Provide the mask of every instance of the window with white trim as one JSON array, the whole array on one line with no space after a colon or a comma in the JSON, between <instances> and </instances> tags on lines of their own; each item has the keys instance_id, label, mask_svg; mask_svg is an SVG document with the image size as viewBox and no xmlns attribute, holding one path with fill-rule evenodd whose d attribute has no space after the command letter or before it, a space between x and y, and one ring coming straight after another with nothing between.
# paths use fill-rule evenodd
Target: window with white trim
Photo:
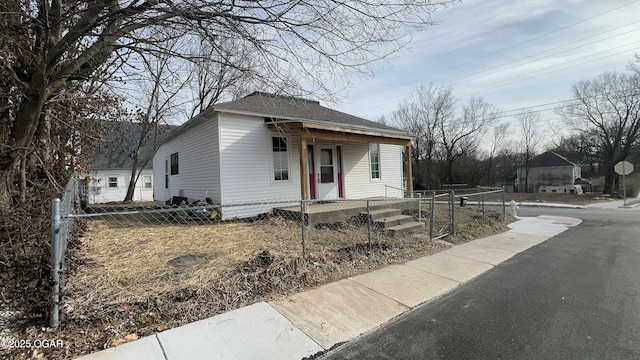
<instances>
[{"instance_id":1,"label":"window with white trim","mask_svg":"<svg viewBox=\"0 0 640 360\"><path fill-rule=\"evenodd\" d=\"M280 137L272 137L272 154L274 175L273 179L276 181L285 181L289 180L289 176L288 171L289 166L287 146L287 139Z\"/></svg>"},{"instance_id":2,"label":"window with white trim","mask_svg":"<svg viewBox=\"0 0 640 360\"><path fill-rule=\"evenodd\" d=\"M145 175L143 178L143 188L146 189L151 189L152 187L152 176L150 175Z\"/></svg>"},{"instance_id":3,"label":"window with white trim","mask_svg":"<svg viewBox=\"0 0 640 360\"><path fill-rule=\"evenodd\" d=\"M369 146L370 171L371 179L380 179L380 153L379 148L380 150L379 144L375 144L371 143Z\"/></svg>"},{"instance_id":4,"label":"window with white trim","mask_svg":"<svg viewBox=\"0 0 640 360\"><path fill-rule=\"evenodd\" d=\"M112 176L108 177L108 188L117 188L118 186L118 178L116 177L110 177Z\"/></svg>"}]
</instances>

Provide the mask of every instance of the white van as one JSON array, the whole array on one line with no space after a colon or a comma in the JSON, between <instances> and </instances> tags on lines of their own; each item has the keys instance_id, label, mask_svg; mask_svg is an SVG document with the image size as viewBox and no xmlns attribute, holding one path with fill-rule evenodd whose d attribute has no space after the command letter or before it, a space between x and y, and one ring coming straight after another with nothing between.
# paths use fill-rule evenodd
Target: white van
<instances>
[{"instance_id":1,"label":"white van","mask_svg":"<svg viewBox=\"0 0 640 360\"><path fill-rule=\"evenodd\" d=\"M544 186L540 186L538 192L541 193L557 193L578 194L583 194L583 190L581 185L555 185L551 186L547 185L542 185Z\"/></svg>"}]
</instances>

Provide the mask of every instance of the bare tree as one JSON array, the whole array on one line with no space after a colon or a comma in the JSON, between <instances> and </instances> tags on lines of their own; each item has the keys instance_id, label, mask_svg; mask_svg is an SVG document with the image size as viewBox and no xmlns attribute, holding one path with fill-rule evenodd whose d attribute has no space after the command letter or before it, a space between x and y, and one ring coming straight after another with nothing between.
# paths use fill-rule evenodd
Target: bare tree
<instances>
[{"instance_id":1,"label":"bare tree","mask_svg":"<svg viewBox=\"0 0 640 360\"><path fill-rule=\"evenodd\" d=\"M207 1L203 0L171 1L106 0L100 1L21 0L2 4L4 30L2 36L14 41L20 47L3 46L9 53L3 54L2 67L8 78L17 79L21 84L15 108L7 120L8 141L0 150L0 206L7 207L12 203L13 194L27 192L24 183L17 180L30 170L21 165L24 159L34 155L33 147L38 140L36 135L49 101L65 89L69 82L93 79L102 69L109 68L108 74L127 61L126 53L141 51L140 43L152 46L144 51L167 52L176 57L189 58L197 55L171 51L161 47L165 28L174 28L181 37L197 34L215 46L224 40L233 39L252 49L264 71L274 78L286 75L303 79L316 86L311 91L322 90L330 93L324 85L326 81L354 70L366 72L370 64L402 48L408 40L407 32L431 24L430 15L438 5L450 4L450 0L385 3L362 1L338 2L327 0L304 2ZM24 57L26 61L14 62L14 57Z\"/></svg>"},{"instance_id":2,"label":"bare tree","mask_svg":"<svg viewBox=\"0 0 640 360\"><path fill-rule=\"evenodd\" d=\"M203 55L190 60L189 65L192 78L189 82L191 92L188 96L193 99L188 117L191 118L224 98L236 98L253 91L268 87L268 82L259 72L259 66L255 60L256 56L240 43L229 40L223 41L215 47L201 39L195 47L194 52ZM295 83L291 81L291 89L296 88Z\"/></svg>"},{"instance_id":3,"label":"bare tree","mask_svg":"<svg viewBox=\"0 0 640 360\"><path fill-rule=\"evenodd\" d=\"M437 149L440 143L440 139L437 126L446 118L453 116L455 109L455 101L451 89L430 84L429 86L421 85L406 99L400 103L392 115L393 120L406 131L416 136L413 146L414 150L412 154L414 158L416 179L413 183L420 187L431 188L437 186L437 177L434 171L434 165Z\"/></svg>"},{"instance_id":4,"label":"bare tree","mask_svg":"<svg viewBox=\"0 0 640 360\"><path fill-rule=\"evenodd\" d=\"M417 189L421 189L425 188L425 181L428 173L424 172L423 164L428 152L427 147L428 137L426 133L428 128L420 114L419 115L414 104L407 99L398 105L397 109L393 112L391 117L395 123L407 132L417 137L413 142L412 147L412 155L414 184ZM428 161L426 166L429 166Z\"/></svg>"},{"instance_id":5,"label":"bare tree","mask_svg":"<svg viewBox=\"0 0 640 360\"><path fill-rule=\"evenodd\" d=\"M561 155L571 159L576 159L580 164L589 165L591 172L597 172L599 167L602 162L601 154L598 147L598 134L594 131L584 132L575 133L565 137L563 137L553 144L553 151Z\"/></svg>"},{"instance_id":6,"label":"bare tree","mask_svg":"<svg viewBox=\"0 0 640 360\"><path fill-rule=\"evenodd\" d=\"M542 119L540 114L532 111L522 110L516 117L517 120L520 126L521 133L520 146L521 152L523 155L522 163L524 164L524 192L531 192L534 190L529 188L529 181L530 161L536 154L540 141L539 127L541 124ZM519 184L522 184L521 174L519 172Z\"/></svg>"},{"instance_id":7,"label":"bare tree","mask_svg":"<svg viewBox=\"0 0 640 360\"><path fill-rule=\"evenodd\" d=\"M134 143L135 147L132 151L133 162L126 195L123 201L128 202L133 200L135 189L144 168L152 158L152 153L156 148L159 140L167 131L166 123L169 117L177 114L176 108L181 106L178 94L184 90L191 77L181 77L180 67L183 64L173 62L168 52L152 52L138 58L142 64L140 76L135 82L139 88L138 95L131 101L137 109L132 120L139 125L139 132L132 134L124 134L124 136L135 136ZM175 41L167 40L164 48L173 50L177 45Z\"/></svg>"},{"instance_id":8,"label":"bare tree","mask_svg":"<svg viewBox=\"0 0 640 360\"><path fill-rule=\"evenodd\" d=\"M487 186L495 183L498 175L494 169L496 162L496 158L499 154L504 153L512 147L509 137L510 123L503 122L492 127L488 135L488 146L485 150L486 167L484 181ZM504 169L500 169L500 174L506 170Z\"/></svg>"},{"instance_id":9,"label":"bare tree","mask_svg":"<svg viewBox=\"0 0 640 360\"><path fill-rule=\"evenodd\" d=\"M605 174L604 192L609 194L613 192L617 176L614 171L614 165L618 162L626 159L634 147L640 143L640 72L632 67L632 73L606 72L592 79L580 81L573 86L573 100L556 110L563 116L567 124L573 127L575 131L582 133L596 132L597 136L597 148L602 157L602 167Z\"/></svg>"},{"instance_id":10,"label":"bare tree","mask_svg":"<svg viewBox=\"0 0 640 360\"><path fill-rule=\"evenodd\" d=\"M416 136L413 153L417 178L414 183L419 184L426 182L427 187L439 186L441 181L454 183L454 163L465 155L469 159L476 158L479 143L489 129L496 122L496 108L480 98L472 98L457 111L457 101L450 87L432 85L426 86L420 86L406 99L399 104L392 116L395 122L401 126L404 130ZM443 169L441 176L437 175L436 167L438 160ZM477 180L479 173L475 172L472 177Z\"/></svg>"},{"instance_id":11,"label":"bare tree","mask_svg":"<svg viewBox=\"0 0 640 360\"><path fill-rule=\"evenodd\" d=\"M483 99L478 97L471 97L467 103L463 105L461 113L457 115L441 117L437 125L440 132L441 147L444 153L445 167L445 182L454 183L454 177L453 170L455 161L464 155L468 153L477 151L479 143L486 133L495 122L497 118L497 109ZM453 99L446 102L453 104Z\"/></svg>"}]
</instances>

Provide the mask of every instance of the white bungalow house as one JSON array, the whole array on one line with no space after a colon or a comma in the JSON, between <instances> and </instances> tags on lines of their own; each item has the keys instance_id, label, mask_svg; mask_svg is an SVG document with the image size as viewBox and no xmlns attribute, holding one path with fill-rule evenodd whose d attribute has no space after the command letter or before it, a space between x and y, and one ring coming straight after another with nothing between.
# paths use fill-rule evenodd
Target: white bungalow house
<instances>
[{"instance_id":1,"label":"white bungalow house","mask_svg":"<svg viewBox=\"0 0 640 360\"><path fill-rule=\"evenodd\" d=\"M189 202L209 198L218 204L226 204L308 199L322 200L343 199L360 199L370 197L404 197L403 188L412 189L411 162L407 161L405 185L403 170L404 159L411 159L411 142L414 137L398 129L321 106L319 102L306 99L262 93L254 93L234 101L216 104L188 121L162 141L153 159L154 198L160 202L166 202L175 196L186 197ZM224 217L252 216L270 209L266 205L264 209L243 210L223 209Z\"/></svg>"},{"instance_id":2,"label":"white bungalow house","mask_svg":"<svg viewBox=\"0 0 640 360\"><path fill-rule=\"evenodd\" d=\"M116 202L122 202L127 192L132 173L135 152L141 135L142 128L139 123L124 121L106 121L101 124L104 128L104 134L93 149L87 161L89 169L87 173L81 174L84 181L84 200L89 204ZM133 201L153 201L153 182L152 157L157 139L167 135L176 126L160 125L156 131L152 131L141 144L138 169L140 175L135 185Z\"/></svg>"}]
</instances>

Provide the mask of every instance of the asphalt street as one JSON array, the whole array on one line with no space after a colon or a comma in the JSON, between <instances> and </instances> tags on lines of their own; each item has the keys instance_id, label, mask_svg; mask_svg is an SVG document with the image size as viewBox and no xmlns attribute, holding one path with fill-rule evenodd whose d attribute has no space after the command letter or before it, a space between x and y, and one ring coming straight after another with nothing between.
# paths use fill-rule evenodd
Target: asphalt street
<instances>
[{"instance_id":1,"label":"asphalt street","mask_svg":"<svg viewBox=\"0 0 640 360\"><path fill-rule=\"evenodd\" d=\"M420 306L379 328L325 354L321 359L597 359L640 359L640 211L633 209L555 209L533 207L520 209L520 216L552 215L569 216L584 219L583 223L508 260L444 296Z\"/></svg>"}]
</instances>

